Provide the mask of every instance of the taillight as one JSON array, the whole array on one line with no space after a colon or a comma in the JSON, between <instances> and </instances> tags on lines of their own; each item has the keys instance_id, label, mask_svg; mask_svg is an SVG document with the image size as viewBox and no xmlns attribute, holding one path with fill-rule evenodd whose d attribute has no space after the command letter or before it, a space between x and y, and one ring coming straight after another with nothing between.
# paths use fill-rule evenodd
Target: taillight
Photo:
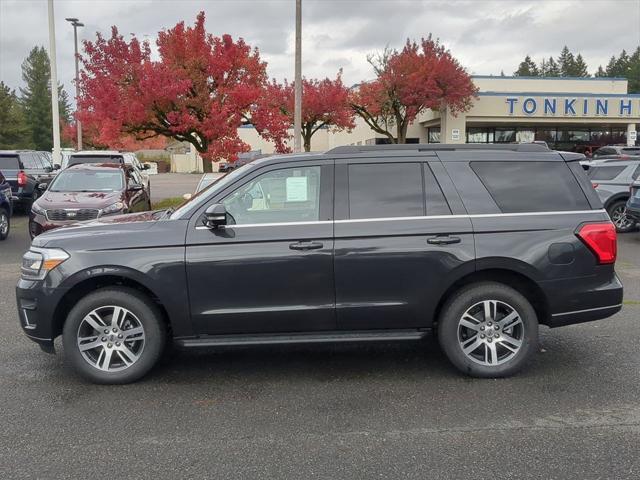
<instances>
[{"instance_id":1,"label":"taillight","mask_svg":"<svg viewBox=\"0 0 640 480\"><path fill-rule=\"evenodd\" d=\"M586 224L580 227L576 234L581 241L593 252L597 259L599 264L610 264L615 263L617 252L617 236L615 226L609 222L604 223L598 223Z\"/></svg>"},{"instance_id":2,"label":"taillight","mask_svg":"<svg viewBox=\"0 0 640 480\"><path fill-rule=\"evenodd\" d=\"M592 185L594 189L598 188L599 186L599 184L597 183L592 182Z\"/></svg>"},{"instance_id":3,"label":"taillight","mask_svg":"<svg viewBox=\"0 0 640 480\"><path fill-rule=\"evenodd\" d=\"M26 186L27 182L27 177L24 171L19 171L17 178L17 182L19 187L23 187Z\"/></svg>"}]
</instances>

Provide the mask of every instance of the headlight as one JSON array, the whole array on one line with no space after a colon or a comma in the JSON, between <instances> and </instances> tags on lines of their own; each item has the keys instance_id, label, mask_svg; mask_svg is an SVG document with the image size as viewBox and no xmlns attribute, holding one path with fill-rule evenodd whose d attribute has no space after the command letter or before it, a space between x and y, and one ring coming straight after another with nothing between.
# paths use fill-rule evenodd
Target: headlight
<instances>
[{"instance_id":1,"label":"headlight","mask_svg":"<svg viewBox=\"0 0 640 480\"><path fill-rule=\"evenodd\" d=\"M64 250L53 248L44 248L32 247L24 255L22 260L21 275L23 279L30 280L43 280L49 272L69 258L69 256Z\"/></svg>"},{"instance_id":2,"label":"headlight","mask_svg":"<svg viewBox=\"0 0 640 480\"><path fill-rule=\"evenodd\" d=\"M44 215L46 215L46 210L39 206L37 202L36 202L32 204L32 211L37 214Z\"/></svg>"},{"instance_id":3,"label":"headlight","mask_svg":"<svg viewBox=\"0 0 640 480\"><path fill-rule=\"evenodd\" d=\"M123 202L117 202L111 205L110 205L102 210L102 214L110 214L119 212L123 210L125 206Z\"/></svg>"}]
</instances>

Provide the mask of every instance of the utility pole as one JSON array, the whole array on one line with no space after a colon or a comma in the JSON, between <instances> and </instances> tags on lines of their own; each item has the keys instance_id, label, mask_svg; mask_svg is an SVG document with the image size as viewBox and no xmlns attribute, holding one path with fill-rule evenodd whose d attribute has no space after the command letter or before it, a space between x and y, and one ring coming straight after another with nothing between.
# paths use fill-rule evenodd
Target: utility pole
<instances>
[{"instance_id":1,"label":"utility pole","mask_svg":"<svg viewBox=\"0 0 640 480\"><path fill-rule=\"evenodd\" d=\"M82 126L78 116L79 108L78 102L79 98L79 68L78 45L77 28L85 26L76 18L66 18L66 21L70 22L74 29L74 40L75 62L75 80L76 102L76 116L77 138L77 150L79 151L83 149L82 140Z\"/></svg>"},{"instance_id":2,"label":"utility pole","mask_svg":"<svg viewBox=\"0 0 640 480\"><path fill-rule=\"evenodd\" d=\"M51 84L52 118L53 140L53 163L61 165L60 136L59 107L56 56L55 29L53 0L48 0L48 15L49 37L50 76Z\"/></svg>"},{"instance_id":3,"label":"utility pole","mask_svg":"<svg viewBox=\"0 0 640 480\"><path fill-rule=\"evenodd\" d=\"M294 152L301 152L301 142L302 104L302 90L301 67L301 0L296 0L296 16L295 39L295 73L294 88L295 86L294 97Z\"/></svg>"}]
</instances>

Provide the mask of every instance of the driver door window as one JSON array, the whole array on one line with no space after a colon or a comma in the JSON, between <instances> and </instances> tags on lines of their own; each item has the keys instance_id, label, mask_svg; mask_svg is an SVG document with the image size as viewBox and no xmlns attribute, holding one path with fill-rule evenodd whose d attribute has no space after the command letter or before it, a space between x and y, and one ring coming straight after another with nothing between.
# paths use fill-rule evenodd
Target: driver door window
<instances>
[{"instance_id":1,"label":"driver door window","mask_svg":"<svg viewBox=\"0 0 640 480\"><path fill-rule=\"evenodd\" d=\"M229 223L240 225L246 224L306 222L319 220L320 188L320 176L321 168L316 165L311 167L300 167L269 171L259 176L240 187L222 201L229 215Z\"/></svg>"}]
</instances>

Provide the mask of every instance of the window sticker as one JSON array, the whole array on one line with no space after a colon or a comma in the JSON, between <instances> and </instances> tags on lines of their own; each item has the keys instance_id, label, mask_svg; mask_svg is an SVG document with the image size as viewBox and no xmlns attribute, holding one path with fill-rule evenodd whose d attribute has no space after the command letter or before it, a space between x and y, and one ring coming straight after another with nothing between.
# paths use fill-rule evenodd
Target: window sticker
<instances>
[{"instance_id":1,"label":"window sticker","mask_svg":"<svg viewBox=\"0 0 640 480\"><path fill-rule=\"evenodd\" d=\"M286 177L286 202L304 202L308 201L308 177Z\"/></svg>"}]
</instances>

